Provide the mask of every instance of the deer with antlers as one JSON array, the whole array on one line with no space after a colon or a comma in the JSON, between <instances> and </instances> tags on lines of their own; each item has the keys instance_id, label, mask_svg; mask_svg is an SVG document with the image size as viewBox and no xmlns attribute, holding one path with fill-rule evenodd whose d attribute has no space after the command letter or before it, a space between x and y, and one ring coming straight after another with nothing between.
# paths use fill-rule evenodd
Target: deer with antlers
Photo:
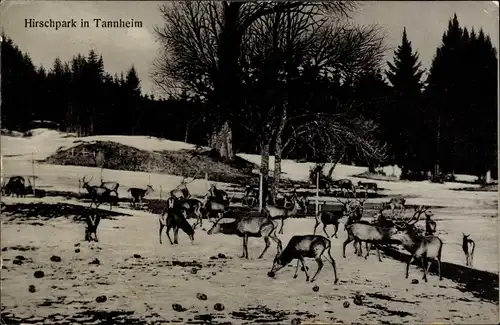
<instances>
[{"instance_id":1,"label":"deer with antlers","mask_svg":"<svg viewBox=\"0 0 500 325\"><path fill-rule=\"evenodd\" d=\"M249 237L258 238L263 238L266 246L258 258L261 259L270 246L270 239L274 241L277 245L277 253L279 254L282 250L282 244L276 235L276 225L266 216L262 215L262 213L254 211L249 211L235 221L224 223L220 223L220 221L223 217L217 219L207 233L209 235L217 234L219 233L229 235L235 235L242 238L243 242L243 253L241 257L248 259L248 241Z\"/></svg>"},{"instance_id":2,"label":"deer with antlers","mask_svg":"<svg viewBox=\"0 0 500 325\"><path fill-rule=\"evenodd\" d=\"M166 233L171 245L178 244L178 232L181 228L188 236L193 243L194 239L194 231L197 225L191 226L187 220L187 211L182 205L174 204L176 203L171 201L167 202L168 208L163 211L159 218L159 241L162 245L162 231L166 226ZM173 228L174 236L174 241L172 242L169 232Z\"/></svg>"},{"instance_id":3,"label":"deer with antlers","mask_svg":"<svg viewBox=\"0 0 500 325\"><path fill-rule=\"evenodd\" d=\"M184 176L180 183L175 189L170 192L170 196L179 199L187 199L191 197L191 195L186 185L192 183L195 179L194 177L190 182L185 181L188 179Z\"/></svg>"},{"instance_id":4,"label":"deer with antlers","mask_svg":"<svg viewBox=\"0 0 500 325\"><path fill-rule=\"evenodd\" d=\"M272 220L281 219L281 226L278 234L283 234L284 220L290 217L296 216L298 211L302 208L299 203L299 199L294 189L291 198L290 197L292 206L291 208L281 207L271 205L267 205L263 210L263 214L267 216Z\"/></svg>"},{"instance_id":5,"label":"deer with antlers","mask_svg":"<svg viewBox=\"0 0 500 325\"><path fill-rule=\"evenodd\" d=\"M419 220L421 215L424 214L426 219L425 222L425 235L428 236L433 235L436 231L436 222L431 219L434 215L434 213L428 208L424 206L418 206L420 207L415 206L415 212L411 219L407 223L412 226L416 224Z\"/></svg>"},{"instance_id":6,"label":"deer with antlers","mask_svg":"<svg viewBox=\"0 0 500 325\"><path fill-rule=\"evenodd\" d=\"M466 256L466 266L468 266L472 267L473 265L473 256L475 248L475 244L474 240L470 239L470 234L468 235L464 235L466 234L462 233L463 237L462 242L462 247L464 252Z\"/></svg>"},{"instance_id":7,"label":"deer with antlers","mask_svg":"<svg viewBox=\"0 0 500 325\"><path fill-rule=\"evenodd\" d=\"M406 223L401 226L397 226L397 231L390 236L390 239L399 241L402 245L411 255L411 256L406 266L406 278L408 278L409 267L415 258L421 258L422 266L424 273L423 280L427 281L427 274L431 264L429 262L436 259L438 266L439 280L442 280L441 269L441 259L443 243L439 237L433 235L427 236L420 235L413 226L408 223Z\"/></svg>"},{"instance_id":8,"label":"deer with antlers","mask_svg":"<svg viewBox=\"0 0 500 325\"><path fill-rule=\"evenodd\" d=\"M153 187L151 185L147 185L146 189L138 188L129 188L128 191L130 194L132 198L132 204L135 208L136 203L141 203L145 196L154 191Z\"/></svg>"},{"instance_id":9,"label":"deer with antlers","mask_svg":"<svg viewBox=\"0 0 500 325\"><path fill-rule=\"evenodd\" d=\"M82 184L81 187L87 190L90 196L91 200L90 207L94 204L96 208L101 204L107 201L110 205L110 211L112 208L111 192L109 189L94 185L94 186L90 185L90 181L92 180L92 176L88 181L85 176L78 182Z\"/></svg>"},{"instance_id":10,"label":"deer with antlers","mask_svg":"<svg viewBox=\"0 0 500 325\"><path fill-rule=\"evenodd\" d=\"M306 276L306 282L310 281L304 261L304 258L313 258L316 260L318 267L316 272L310 282L314 282L317 276L323 268L323 263L322 258L325 252L328 254L327 259L333 266L335 280L334 281L335 285L338 281L336 268L336 264L331 254L331 241L323 236L315 235L305 235L299 236L297 235L292 237L285 248L274 260L272 268L268 273L268 276L274 278L276 273L291 262L293 259L297 259L297 261L294 278L297 278L298 267L300 261L302 264L302 269Z\"/></svg>"}]
</instances>

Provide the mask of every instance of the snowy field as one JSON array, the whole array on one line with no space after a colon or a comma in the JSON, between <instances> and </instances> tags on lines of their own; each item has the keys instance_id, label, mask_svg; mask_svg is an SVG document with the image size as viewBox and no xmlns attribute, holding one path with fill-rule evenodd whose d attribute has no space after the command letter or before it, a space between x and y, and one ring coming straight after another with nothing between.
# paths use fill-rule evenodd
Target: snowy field
<instances>
[{"instance_id":1,"label":"snowy field","mask_svg":"<svg viewBox=\"0 0 500 325\"><path fill-rule=\"evenodd\" d=\"M342 258L341 247L346 233L339 229L339 239L332 238L332 254L337 263L340 282L334 286L332 266L326 263L317 280L319 291L315 293L300 272L298 279L292 279L294 268L286 268L273 279L267 277L276 248L273 244L262 260L255 259L264 247L262 239L249 239L250 260L240 260L241 242L236 236L210 235L198 228L193 245L181 231L178 246L171 246L165 237L163 246L158 243L158 216L121 207L112 210L125 215L103 220L99 229L99 244L83 242L84 225L69 218L54 218L39 224L20 219L2 217L2 315L34 323L48 321L55 324L94 324L115 312L115 318L109 323L146 324L174 322L185 324L253 324L257 323L290 324L291 320L355 323L427 323L435 321L458 324L498 323L498 302L481 299L463 290L459 284L445 278L441 282L432 274L428 283L421 282L422 270L411 265L409 279L404 278L404 263L385 257L381 264L373 254L366 260L354 256L352 245L347 246L347 259ZM498 192L456 191L452 189L476 186L460 183L432 184L428 182L392 182L376 181L386 196L404 195L409 205L426 205L440 207L434 210L439 236L443 241L443 261L464 265L465 257L461 248L462 232L470 234L476 243L474 268L499 274L498 256L497 219ZM107 136L80 138L54 131L38 129L28 138L1 136L2 176L32 175L31 159L45 159L58 149L78 145L73 141L114 141L144 150L166 150L193 149L193 145L154 138ZM98 181L100 173L98 168L41 164L35 163L36 188L73 192L78 192L78 179L85 175ZM119 196L127 196L128 187L145 187L150 179L156 190L150 197L158 197L160 184L165 194L179 184L181 177L104 169L103 178L120 182ZM290 219L285 222L285 234L279 237L285 245L293 235L312 233L315 219ZM307 180L310 164L284 160L282 168L286 177L295 180ZM22 203L55 204L59 203L81 205L78 201L60 197L28 198L2 198L6 205ZM355 176L367 170L363 167L338 165L333 176L359 181ZM206 194L206 181L197 180L188 185L191 194ZM239 154L242 158L258 164L261 158L256 155ZM351 299L358 292L364 296L363 305L355 305ZM12 264L16 255L23 255L26 260L22 265ZM34 270L44 270L45 278L33 278ZM179 304L188 310L181 312L173 311L172 304ZM97 303L94 297L107 295L107 302ZM214 303L224 304L225 310L214 311ZM50 262L51 255L61 256L62 262ZM206 293L208 300L197 300L197 293ZM371 202L388 201L387 197L367 200ZM30 283L38 289L33 294L28 291ZM100 265L88 264L96 258L100 259ZM309 268L316 269L315 261L308 261ZM461 175L463 181L473 180L471 176ZM386 174L392 174L393 167L385 167ZM228 258L210 259L220 253ZM420 284L412 284L410 279L420 279ZM350 301L350 307L344 308L343 301ZM33 250L18 250L32 246ZM80 252L75 254L76 244Z\"/></svg>"}]
</instances>

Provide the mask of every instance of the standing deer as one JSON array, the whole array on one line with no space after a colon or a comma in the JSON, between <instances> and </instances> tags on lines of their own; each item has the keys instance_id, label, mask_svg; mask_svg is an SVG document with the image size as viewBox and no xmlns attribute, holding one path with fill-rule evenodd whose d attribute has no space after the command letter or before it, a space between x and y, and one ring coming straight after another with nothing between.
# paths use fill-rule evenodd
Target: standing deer
<instances>
[{"instance_id":1,"label":"standing deer","mask_svg":"<svg viewBox=\"0 0 500 325\"><path fill-rule=\"evenodd\" d=\"M361 249L362 242L366 242L366 251L365 260L369 256L370 248L371 244L375 244L379 261L382 262L380 255L379 249L379 245L385 243L389 240L391 235L393 234L398 230L394 227L388 228L382 228L363 222L356 222L346 226L348 236L343 245L343 256L345 259L345 248L350 242L354 240L355 249L358 254L358 256L362 256L362 247ZM356 250L356 243L358 244L358 248Z\"/></svg>"},{"instance_id":2,"label":"standing deer","mask_svg":"<svg viewBox=\"0 0 500 325\"><path fill-rule=\"evenodd\" d=\"M323 236L315 235L305 235L299 236L297 235L292 237L285 248L274 260L272 268L268 273L268 277L274 277L276 272L280 270L287 265L294 259L297 259L297 263L295 271L294 278L297 278L298 267L300 261L302 264L302 269L306 276L306 282L310 281L308 272L304 262L304 258L314 258L318 265L317 270L310 282L314 282L323 267L322 257L326 251L328 255L327 257L328 261L332 264L335 278L334 283L336 284L338 280L335 261L331 255L330 248L331 250L331 241Z\"/></svg>"},{"instance_id":3,"label":"standing deer","mask_svg":"<svg viewBox=\"0 0 500 325\"><path fill-rule=\"evenodd\" d=\"M259 192L259 190L254 187L250 186L246 186L245 191L245 193L242 199L243 204L244 204L252 208L256 206L258 202Z\"/></svg>"},{"instance_id":4,"label":"standing deer","mask_svg":"<svg viewBox=\"0 0 500 325\"><path fill-rule=\"evenodd\" d=\"M154 191L153 187L151 185L147 185L146 189L136 188L128 188L128 193L129 191L132 198L132 204L135 208L137 202L141 203L145 196Z\"/></svg>"},{"instance_id":5,"label":"standing deer","mask_svg":"<svg viewBox=\"0 0 500 325\"><path fill-rule=\"evenodd\" d=\"M267 206L263 208L263 213L273 220L280 219L281 221L281 226L278 234L283 234L284 220L288 218L296 215L300 207L296 194L294 193L291 198L292 208L280 207L271 205L267 205Z\"/></svg>"},{"instance_id":6,"label":"standing deer","mask_svg":"<svg viewBox=\"0 0 500 325\"><path fill-rule=\"evenodd\" d=\"M28 179L29 185L27 186L25 185L25 181L24 177L20 176L14 176L9 179L9 180L3 189L4 190L6 195L16 195L16 197L25 197L26 194L33 191L32 185L29 178Z\"/></svg>"},{"instance_id":7,"label":"standing deer","mask_svg":"<svg viewBox=\"0 0 500 325\"><path fill-rule=\"evenodd\" d=\"M101 182L100 187L103 188L108 189L111 193L115 193L117 198L118 198L118 193L119 183L114 181L106 181L106 182L101 179Z\"/></svg>"},{"instance_id":8,"label":"standing deer","mask_svg":"<svg viewBox=\"0 0 500 325\"><path fill-rule=\"evenodd\" d=\"M394 211L397 207L399 210L400 214L404 214L405 210L405 205L406 201L404 198L400 197L396 197L394 198L390 198L392 199L388 202L388 206L390 207L392 213L394 213Z\"/></svg>"},{"instance_id":9,"label":"standing deer","mask_svg":"<svg viewBox=\"0 0 500 325\"><path fill-rule=\"evenodd\" d=\"M351 210L350 208L349 201L344 202L336 197L338 202L340 202L342 206L340 211L320 211L316 217L316 223L314 229L313 234L316 234L316 230L319 225L323 223L323 230L327 237L333 237L338 238L337 235L340 218L348 217ZM329 236L326 230L327 225L333 225L335 230L333 235Z\"/></svg>"},{"instance_id":10,"label":"standing deer","mask_svg":"<svg viewBox=\"0 0 500 325\"><path fill-rule=\"evenodd\" d=\"M378 188L377 183L373 182L363 182L359 181L357 186L365 190L366 193L369 190L373 190L375 194L376 192L377 194Z\"/></svg>"},{"instance_id":11,"label":"standing deer","mask_svg":"<svg viewBox=\"0 0 500 325\"><path fill-rule=\"evenodd\" d=\"M217 189L217 188L214 183L210 187L209 192L210 198L214 198L216 200L224 202L229 200L229 198L227 192L223 190Z\"/></svg>"},{"instance_id":12,"label":"standing deer","mask_svg":"<svg viewBox=\"0 0 500 325\"><path fill-rule=\"evenodd\" d=\"M221 218L218 219L208 231L207 234L210 235L220 233L228 235L235 235L242 238L243 242L243 253L241 257L248 259L248 241L249 237L259 238L263 238L266 246L258 258L261 259L269 247L271 238L277 245L277 252L280 253L282 249L282 243L277 237L275 232L276 228L275 223L266 216L262 215L262 213L254 211L250 211L237 220L226 223L220 223Z\"/></svg>"},{"instance_id":13,"label":"standing deer","mask_svg":"<svg viewBox=\"0 0 500 325\"><path fill-rule=\"evenodd\" d=\"M192 227L186 219L187 215L187 211L180 205L177 205L172 208L163 211L159 218L159 240L161 245L162 243L161 235L164 227L166 227L166 233L171 245L178 244L178 232L181 228L188 236L193 243L194 239L194 230L197 226ZM172 242L169 232L173 228L174 234L174 241Z\"/></svg>"},{"instance_id":14,"label":"standing deer","mask_svg":"<svg viewBox=\"0 0 500 325\"><path fill-rule=\"evenodd\" d=\"M434 214L430 209L424 206L418 206L420 207L415 207L415 212L411 219L407 223L412 226L416 224L419 220L421 215L424 214L426 218L425 223L426 224L425 231L425 235L428 236L433 235L436 231L436 223L430 218L435 215Z\"/></svg>"},{"instance_id":15,"label":"standing deer","mask_svg":"<svg viewBox=\"0 0 500 325\"><path fill-rule=\"evenodd\" d=\"M475 242L471 239L469 238L470 234L466 235L463 233L462 247L464 252L466 256L466 266L468 266L472 267L473 265L473 256L475 248Z\"/></svg>"},{"instance_id":16,"label":"standing deer","mask_svg":"<svg viewBox=\"0 0 500 325\"><path fill-rule=\"evenodd\" d=\"M85 217L86 222L85 237L85 241L93 241L98 242L97 231L98 226L100 222L101 218L98 214L98 213L94 212L93 215L87 214ZM94 238L92 238L92 233L94 236Z\"/></svg>"},{"instance_id":17,"label":"standing deer","mask_svg":"<svg viewBox=\"0 0 500 325\"><path fill-rule=\"evenodd\" d=\"M354 197L356 196L356 189L354 185L351 180L347 179L340 179L333 182L334 185L341 189L342 193L347 197L347 193L351 192Z\"/></svg>"},{"instance_id":18,"label":"standing deer","mask_svg":"<svg viewBox=\"0 0 500 325\"><path fill-rule=\"evenodd\" d=\"M186 211L187 215L187 216L192 215L196 216L196 221L195 226L199 225L202 226L202 212L201 212L204 206L204 202L201 201L197 199L182 199L184 200L179 200L175 203L179 205Z\"/></svg>"},{"instance_id":19,"label":"standing deer","mask_svg":"<svg viewBox=\"0 0 500 325\"><path fill-rule=\"evenodd\" d=\"M87 181L84 176L81 181L82 185L82 187L86 189L88 192L90 196L91 200L90 206L91 208L93 203L94 204L96 208L102 203L108 201L110 205L110 211L112 208L111 192L109 189L98 186L93 186L89 185L89 184L92 179L92 176L91 179Z\"/></svg>"},{"instance_id":20,"label":"standing deer","mask_svg":"<svg viewBox=\"0 0 500 325\"><path fill-rule=\"evenodd\" d=\"M193 182L195 178L189 182L186 182L186 178L184 175L183 178L181 182L175 189L170 192L170 196L179 199L187 199L191 197L191 195L186 185L192 182Z\"/></svg>"},{"instance_id":21,"label":"standing deer","mask_svg":"<svg viewBox=\"0 0 500 325\"><path fill-rule=\"evenodd\" d=\"M406 267L406 278L408 278L409 266L415 258L420 258L422 262L422 267L424 271L423 279L427 282L427 274L431 264L429 263L428 259L436 260L438 265L439 280L442 280L441 267L442 241L436 236L423 236L417 233L415 229L407 223L402 229L398 229L397 232L391 235L389 239L400 241L403 246L411 255Z\"/></svg>"}]
</instances>

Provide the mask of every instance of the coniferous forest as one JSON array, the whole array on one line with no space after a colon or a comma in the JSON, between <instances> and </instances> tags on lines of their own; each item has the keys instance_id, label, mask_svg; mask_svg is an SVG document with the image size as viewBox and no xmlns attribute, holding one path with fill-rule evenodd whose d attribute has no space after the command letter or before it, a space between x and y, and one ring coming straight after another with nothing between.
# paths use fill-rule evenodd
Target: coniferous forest
<instances>
[{"instance_id":1,"label":"coniferous forest","mask_svg":"<svg viewBox=\"0 0 500 325\"><path fill-rule=\"evenodd\" d=\"M286 86L286 94L301 94L294 98L288 98L289 114L294 114L293 105L306 105L317 114L326 114L334 110L348 109L352 121L362 115L363 123L376 126L375 140L385 144L386 151L384 155L371 154L369 160L360 158L348 144L342 154L342 162L369 165L373 168L379 165L397 164L403 168L403 177L409 178L416 173L455 173L476 175L482 178L488 170L497 179L497 50L493 47L490 37L481 31L461 26L456 16L451 18L429 68L421 65L417 48L412 47L411 30L402 30L401 42L387 63L378 58L376 64L366 64L351 75L321 74L313 67L303 63L299 75L283 82ZM75 132L82 136L110 134L155 136L202 145L214 145L211 140L215 120L226 113L214 114L216 109L210 105L210 97L186 91L162 98L146 95L141 91L141 81L133 66L120 74L111 75L106 70L106 59L93 49L86 53L78 53L67 63L55 57L52 66L35 66L28 53L23 52L8 35L3 35L1 49L2 129L25 131L31 128L34 120L47 120L57 123L59 130ZM234 152L261 153L264 149L273 154L278 145L284 158L305 159L319 162L322 158L317 147L325 144L312 136L290 136L301 131L299 126L283 130L285 140L262 147L263 121L261 116L277 95L268 90L282 91L281 85L257 85L249 79L243 84L249 88L244 104L253 115L245 115L244 123L231 123ZM257 60L255 55L252 62L242 62L243 70L251 77L257 68L266 73L266 62ZM317 142L319 146L303 145ZM279 76L267 80L281 80Z\"/></svg>"}]
</instances>

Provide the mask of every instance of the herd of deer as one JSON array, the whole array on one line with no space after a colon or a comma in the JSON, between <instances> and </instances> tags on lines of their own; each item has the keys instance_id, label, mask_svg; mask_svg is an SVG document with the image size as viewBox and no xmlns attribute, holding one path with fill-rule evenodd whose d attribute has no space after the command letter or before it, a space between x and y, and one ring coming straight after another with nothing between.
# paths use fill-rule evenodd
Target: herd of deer
<instances>
[{"instance_id":1,"label":"herd of deer","mask_svg":"<svg viewBox=\"0 0 500 325\"><path fill-rule=\"evenodd\" d=\"M289 264L292 260L297 259L295 279L300 261L308 282L310 278L304 263L304 258L315 258L318 268L311 281L315 279L323 267L322 257L327 253L326 258L332 264L336 283L338 282L335 260L331 256L331 237L336 237L341 221L348 236L343 244L342 251L344 259L346 246L352 242L357 255L362 257L362 245L364 241L366 252L364 258L367 259L372 245L376 248L379 261L381 261L379 249L380 245L401 244L411 255L406 267L406 278L408 278L409 266L414 259L420 259L424 273L423 278L427 283L427 274L433 259L437 262L439 277L441 281L441 266L442 242L440 238L434 235L436 231L436 223L431 219L433 215L431 210L423 206L415 207L415 213L409 221L397 221L391 220L397 210L402 216L405 211L405 199L397 197L384 204L371 222L363 220L364 206L367 196L363 198L343 201L336 196L342 207L340 211L322 211L317 214L313 234L292 236L284 250L276 232L282 234L285 219L298 215L299 209L307 214L307 202L304 196L298 195L295 190L284 197L284 205L268 204L260 211L251 210L231 213L230 207L231 199L226 192L212 184L207 194L200 200L192 197L187 187L186 177L179 186L170 192L165 208L159 216L159 241L162 245L162 233L164 228L171 244L178 244L178 230L183 230L194 242L194 231L198 225L202 225L202 218L214 219L212 227L207 231L207 235L220 234L235 235L243 239L243 252L241 257L248 259L248 239L252 237L263 238L266 246L258 258L261 259L273 241L277 246L277 253L268 276L274 277L277 271ZM118 198L118 182L103 182L98 186L89 184L84 176L80 182L90 195L91 203L97 208L102 202L109 202L111 210L112 197ZM18 196L24 196L32 190L31 181L27 187L23 176L13 176L6 185L2 186L2 195L14 194ZM84 239L97 241L97 227L101 218L95 215L86 217L87 225ZM466 266L472 266L475 242L463 233L462 247L466 257ZM149 185L145 189L135 188L129 189L134 205L154 189ZM423 213L426 219L425 234L420 234L414 226L419 220ZM244 201L250 202L256 198L258 191L248 187L245 192ZM317 228L321 223L326 237L316 234ZM327 225L334 226L334 232L330 237L326 230ZM192 226L187 220L188 216L196 216L196 221ZM236 219L230 222L220 222L224 217ZM171 228L174 233L174 242L170 236ZM281 226L278 231L277 220L281 220Z\"/></svg>"}]
</instances>

